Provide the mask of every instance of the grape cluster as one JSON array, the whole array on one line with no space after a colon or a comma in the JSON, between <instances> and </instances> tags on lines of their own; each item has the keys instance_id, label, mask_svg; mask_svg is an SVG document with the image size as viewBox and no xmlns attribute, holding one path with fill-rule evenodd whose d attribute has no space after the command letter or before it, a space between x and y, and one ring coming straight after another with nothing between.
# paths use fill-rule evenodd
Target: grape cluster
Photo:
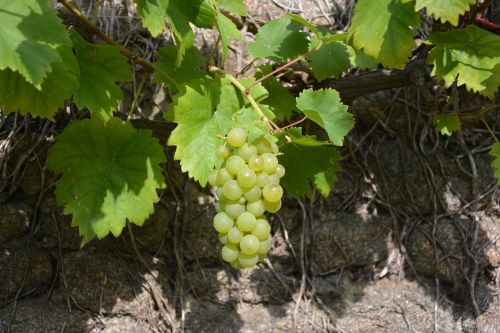
<instances>
[{"instance_id":1,"label":"grape cluster","mask_svg":"<svg viewBox=\"0 0 500 333\"><path fill-rule=\"evenodd\" d=\"M285 170L283 166L279 164L276 156L278 149L276 144L263 140L255 145L247 144L247 132L241 128L232 128L226 136L226 144L218 147L216 152L217 158L223 160L221 168L213 171L208 178L209 184L217 187L217 193L219 200L216 204L216 214L213 221L214 227L219 234L219 240L224 245L221 252L222 259L238 269L251 267L264 259L271 246L270 232L271 228L263 213L267 212L275 213L281 208L283 193L283 189L279 184L280 178L284 176Z\"/></svg>"}]
</instances>

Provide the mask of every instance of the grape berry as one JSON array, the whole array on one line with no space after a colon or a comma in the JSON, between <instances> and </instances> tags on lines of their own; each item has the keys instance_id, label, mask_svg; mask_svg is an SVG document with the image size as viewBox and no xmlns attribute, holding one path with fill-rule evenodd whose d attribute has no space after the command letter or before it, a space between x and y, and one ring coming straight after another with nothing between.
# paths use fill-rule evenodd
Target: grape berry
<instances>
[{"instance_id":1,"label":"grape berry","mask_svg":"<svg viewBox=\"0 0 500 333\"><path fill-rule=\"evenodd\" d=\"M279 183L280 179L285 173L285 168L279 164L277 157L278 147L273 143L263 140L256 145L248 144L246 130L239 128L232 128L226 136L226 144L217 148L216 153L217 158L223 161L221 168L213 171L208 178L209 184L217 187L218 202L216 204L216 214L213 221L215 230L219 233L219 240L223 245L221 253L222 259L238 269L251 267L262 261L271 247L271 241L270 237L271 227L264 215L265 211L275 213L280 209L283 190Z\"/></svg>"}]
</instances>

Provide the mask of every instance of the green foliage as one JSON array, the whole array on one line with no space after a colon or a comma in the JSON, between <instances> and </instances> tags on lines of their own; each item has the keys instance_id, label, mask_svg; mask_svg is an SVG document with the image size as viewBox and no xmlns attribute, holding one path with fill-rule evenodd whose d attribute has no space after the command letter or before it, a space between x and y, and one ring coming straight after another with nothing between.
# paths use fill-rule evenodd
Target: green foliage
<instances>
[{"instance_id":1,"label":"green foliage","mask_svg":"<svg viewBox=\"0 0 500 333\"><path fill-rule=\"evenodd\" d=\"M292 115L293 111L296 110L295 100L291 93L273 76L272 76L261 82L263 86L268 93L268 96L261 102L268 105L275 116L277 120L284 120L289 119ZM256 74L256 78L260 78L265 75L272 71L272 66L261 66Z\"/></svg>"},{"instance_id":2,"label":"green foliage","mask_svg":"<svg viewBox=\"0 0 500 333\"><path fill-rule=\"evenodd\" d=\"M214 80L209 79L193 81L180 87L172 105L173 119L178 125L172 133L168 141L168 145L176 145L174 159L179 160L183 171L188 173L194 180L199 181L202 186L206 186L208 175L216 164L215 150L222 142L222 138L230 128L232 123L232 114L240 108L240 102L236 93L228 79L218 78Z\"/></svg>"},{"instance_id":3,"label":"green foliage","mask_svg":"<svg viewBox=\"0 0 500 333\"><path fill-rule=\"evenodd\" d=\"M71 41L55 10L48 8L48 0L0 0L0 70L9 69L22 75L28 83L40 90L44 79L52 69L53 63L62 61L62 57L58 50L63 46L71 46Z\"/></svg>"},{"instance_id":4,"label":"green foliage","mask_svg":"<svg viewBox=\"0 0 500 333\"><path fill-rule=\"evenodd\" d=\"M19 111L22 115L30 114L35 117L39 117L54 120L54 116L67 99L71 97L72 92L78 89L79 85L78 77L79 75L79 67L74 55L69 47L61 47L58 51L64 62L57 62L52 65L52 71L48 73L39 90L25 80L25 78L20 74L7 69L0 72L0 106L3 106L6 113Z\"/></svg>"},{"instance_id":5,"label":"green foliage","mask_svg":"<svg viewBox=\"0 0 500 333\"><path fill-rule=\"evenodd\" d=\"M218 0L218 6L228 11L241 16L247 16L248 14L246 8L244 4L244 0Z\"/></svg>"},{"instance_id":6,"label":"green foliage","mask_svg":"<svg viewBox=\"0 0 500 333\"><path fill-rule=\"evenodd\" d=\"M220 35L222 47L222 51L225 58L227 58L228 54L228 48L230 44L231 39L241 40L242 38L240 31L238 30L236 26L231 20L221 13L217 13L216 20L216 24Z\"/></svg>"},{"instance_id":7,"label":"green foliage","mask_svg":"<svg viewBox=\"0 0 500 333\"><path fill-rule=\"evenodd\" d=\"M307 59L310 67L318 81L321 81L330 77L337 77L349 69L350 63L350 56L348 48L343 42L335 41L324 44L319 50L318 50L309 55ZM311 43L317 43L320 38L314 37Z\"/></svg>"},{"instance_id":8,"label":"green foliage","mask_svg":"<svg viewBox=\"0 0 500 333\"><path fill-rule=\"evenodd\" d=\"M137 7L137 13L142 19L143 24L150 32L153 37L155 37L159 35L165 27L165 17L167 8L169 4L169 0L135 0Z\"/></svg>"},{"instance_id":9,"label":"green foliage","mask_svg":"<svg viewBox=\"0 0 500 333\"><path fill-rule=\"evenodd\" d=\"M428 15L434 15L435 19L440 19L443 23L447 21L451 23L455 27L458 23L459 16L464 14L465 12L469 10L469 6L477 2L476 0L438 0L440 1L432 0L416 0L416 9L419 10L425 7Z\"/></svg>"},{"instance_id":10,"label":"green foliage","mask_svg":"<svg viewBox=\"0 0 500 333\"><path fill-rule=\"evenodd\" d=\"M122 55L117 47L106 45L101 45L91 44L84 40L77 34L73 35L74 49L80 69L80 86L74 93L74 100L77 106L81 109L86 107L91 111L92 115L96 115L104 120L111 118L113 113L117 107L118 101L124 97L121 88L115 83L118 81L127 81L131 80L131 71L126 57Z\"/></svg>"},{"instance_id":11,"label":"green foliage","mask_svg":"<svg viewBox=\"0 0 500 333\"><path fill-rule=\"evenodd\" d=\"M237 127L246 129L248 134L247 140L249 144L254 144L263 139L267 135L269 134L269 129L264 123L260 117L259 113L255 109L249 108L243 108L234 114L232 127Z\"/></svg>"},{"instance_id":12,"label":"green foliage","mask_svg":"<svg viewBox=\"0 0 500 333\"><path fill-rule=\"evenodd\" d=\"M256 35L255 42L250 43L246 46L251 54L256 57L265 58L278 62L293 58L307 51L308 45L307 34L301 31L301 25L295 22L293 22L290 16L285 16L279 19L270 21L260 28Z\"/></svg>"},{"instance_id":13,"label":"green foliage","mask_svg":"<svg viewBox=\"0 0 500 333\"><path fill-rule=\"evenodd\" d=\"M312 193L311 181L325 198L330 192L337 180L337 173L340 169L339 161L340 155L333 145L328 142L318 141L315 136L302 135L302 128L292 128L285 132L290 141L286 141L285 133L281 133L279 137L279 145L282 155L278 156L280 163L286 168L286 173L283 179L283 183L289 193L295 197L300 198L306 196L310 197Z\"/></svg>"},{"instance_id":14,"label":"green foliage","mask_svg":"<svg viewBox=\"0 0 500 333\"><path fill-rule=\"evenodd\" d=\"M433 122L438 130L442 135L451 136L455 132L461 130L461 124L459 116L456 114L439 114L434 117Z\"/></svg>"},{"instance_id":15,"label":"green foliage","mask_svg":"<svg viewBox=\"0 0 500 333\"><path fill-rule=\"evenodd\" d=\"M82 246L96 236L100 239L111 233L116 236L120 234L127 221L141 226L154 209L153 204L159 199L155 189L166 187L160 164L166 161L163 149L156 140L152 138L150 131L136 130L129 123L125 123L115 117L106 122L96 119L90 119L74 122L57 137L55 145L50 149L48 160L48 168L63 175L57 183L56 194L58 203L65 206L64 213L73 215L72 226L77 227L82 238Z\"/></svg>"},{"instance_id":16,"label":"green foliage","mask_svg":"<svg viewBox=\"0 0 500 333\"><path fill-rule=\"evenodd\" d=\"M195 48L190 48L186 50L182 64L178 67L176 67L177 55L177 48L173 45L172 45L161 48L158 52L158 61L154 63L154 67L159 71L166 74L175 80L179 84L192 80L202 78L207 75L203 69L205 65L205 59L199 50ZM161 74L157 74L154 80L167 84L172 84L168 81Z\"/></svg>"},{"instance_id":17,"label":"green foliage","mask_svg":"<svg viewBox=\"0 0 500 333\"><path fill-rule=\"evenodd\" d=\"M497 179L497 184L499 184L500 186L500 143L496 142L492 147L490 153L494 158L493 163L492 161L492 166L494 170L494 175Z\"/></svg>"},{"instance_id":18,"label":"green foliage","mask_svg":"<svg viewBox=\"0 0 500 333\"><path fill-rule=\"evenodd\" d=\"M359 0L355 8L355 12L348 33L347 39L356 50L364 50L365 54L372 57L385 66L399 68L403 66L410 56L412 50L416 45L413 39L414 35L412 28L418 28L420 25L420 12L415 12L415 5L414 1L402 0L380 0L376 1L366 0Z\"/></svg>"},{"instance_id":19,"label":"green foliage","mask_svg":"<svg viewBox=\"0 0 500 333\"><path fill-rule=\"evenodd\" d=\"M352 115L347 112L348 107L341 102L338 92L333 89L322 89L314 91L310 88L302 92L297 99L297 107L310 119L315 122L327 131L330 141L336 145L342 146L344 136L354 127L354 121Z\"/></svg>"},{"instance_id":20,"label":"green foliage","mask_svg":"<svg viewBox=\"0 0 500 333\"><path fill-rule=\"evenodd\" d=\"M428 63L434 66L432 74L438 78L443 80L448 88L456 81L458 86L465 85L468 90L475 91L488 97L493 98L494 94L499 86L498 69L500 62L500 37L494 34L479 28L473 25L470 25L462 29L455 29L451 31L435 33L430 36L428 41L435 46L430 52L428 58Z\"/></svg>"}]
</instances>

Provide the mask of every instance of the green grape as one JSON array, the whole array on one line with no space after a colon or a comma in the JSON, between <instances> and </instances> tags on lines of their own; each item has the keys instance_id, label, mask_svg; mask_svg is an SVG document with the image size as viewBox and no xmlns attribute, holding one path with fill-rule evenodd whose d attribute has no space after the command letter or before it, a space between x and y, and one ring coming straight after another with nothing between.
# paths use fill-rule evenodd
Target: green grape
<instances>
[{"instance_id":1,"label":"green grape","mask_svg":"<svg viewBox=\"0 0 500 333\"><path fill-rule=\"evenodd\" d=\"M280 182L280 178L275 171L274 173L270 174L269 177L269 183L279 184Z\"/></svg>"},{"instance_id":2,"label":"green grape","mask_svg":"<svg viewBox=\"0 0 500 333\"><path fill-rule=\"evenodd\" d=\"M251 157L257 154L257 148L253 145L249 145L246 143L245 143L238 149L237 154L245 160L245 162L248 162L250 158Z\"/></svg>"},{"instance_id":3,"label":"green grape","mask_svg":"<svg viewBox=\"0 0 500 333\"><path fill-rule=\"evenodd\" d=\"M245 192L244 193L244 198L249 201L255 201L260 199L262 194L262 190L257 186L253 186L253 187Z\"/></svg>"},{"instance_id":4,"label":"green grape","mask_svg":"<svg viewBox=\"0 0 500 333\"><path fill-rule=\"evenodd\" d=\"M256 177L256 185L261 188L263 188L270 183L270 179L268 174L264 171L260 172L259 172Z\"/></svg>"},{"instance_id":5,"label":"green grape","mask_svg":"<svg viewBox=\"0 0 500 333\"><path fill-rule=\"evenodd\" d=\"M264 262L265 257L266 259L266 254L258 254L259 259L258 260L259 264L260 263Z\"/></svg>"},{"instance_id":6,"label":"green grape","mask_svg":"<svg viewBox=\"0 0 500 333\"><path fill-rule=\"evenodd\" d=\"M209 174L208 179L208 183L212 186L218 186L217 179L218 171L216 170L214 170Z\"/></svg>"},{"instance_id":7,"label":"green grape","mask_svg":"<svg viewBox=\"0 0 500 333\"><path fill-rule=\"evenodd\" d=\"M224 233L219 233L218 236L218 238L221 244L225 245L227 243L228 239L228 234Z\"/></svg>"},{"instance_id":8,"label":"green grape","mask_svg":"<svg viewBox=\"0 0 500 333\"><path fill-rule=\"evenodd\" d=\"M271 249L272 243L273 242L269 239L262 241L259 244L258 254L263 255L267 254L267 252Z\"/></svg>"},{"instance_id":9,"label":"green grape","mask_svg":"<svg viewBox=\"0 0 500 333\"><path fill-rule=\"evenodd\" d=\"M242 266L241 265L238 260L236 260L230 263L232 267L239 270L245 268Z\"/></svg>"},{"instance_id":10,"label":"green grape","mask_svg":"<svg viewBox=\"0 0 500 333\"><path fill-rule=\"evenodd\" d=\"M282 205L282 201L280 200L276 202L270 202L266 200L263 200L264 205L267 212L274 213L278 212L280 209Z\"/></svg>"},{"instance_id":11,"label":"green grape","mask_svg":"<svg viewBox=\"0 0 500 333\"><path fill-rule=\"evenodd\" d=\"M263 195L264 199L270 202L278 202L283 196L283 190L281 186L277 184L272 183L267 185L263 188Z\"/></svg>"},{"instance_id":12,"label":"green grape","mask_svg":"<svg viewBox=\"0 0 500 333\"><path fill-rule=\"evenodd\" d=\"M234 223L234 222L226 213L223 212L217 213L214 218L214 227L218 232L222 233L226 233L233 227Z\"/></svg>"},{"instance_id":13,"label":"green grape","mask_svg":"<svg viewBox=\"0 0 500 333\"><path fill-rule=\"evenodd\" d=\"M252 235L256 236L259 240L259 241L263 241L268 239L271 231L271 227L269 223L266 220L262 219L257 219L255 227L252 231Z\"/></svg>"},{"instance_id":14,"label":"green grape","mask_svg":"<svg viewBox=\"0 0 500 333\"><path fill-rule=\"evenodd\" d=\"M237 181L240 186L244 188L250 188L254 186L256 182L256 176L255 172L247 167L244 167L238 172L237 177Z\"/></svg>"},{"instance_id":15,"label":"green grape","mask_svg":"<svg viewBox=\"0 0 500 333\"><path fill-rule=\"evenodd\" d=\"M229 199L232 200L239 200L243 193L236 180L228 180L223 186L223 195Z\"/></svg>"},{"instance_id":16,"label":"green grape","mask_svg":"<svg viewBox=\"0 0 500 333\"><path fill-rule=\"evenodd\" d=\"M266 209L264 203L263 204L262 200L258 200L256 201L255 201L247 203L246 207L246 211L254 215L255 216L259 216L263 215Z\"/></svg>"},{"instance_id":17,"label":"green grape","mask_svg":"<svg viewBox=\"0 0 500 333\"><path fill-rule=\"evenodd\" d=\"M247 134L245 130L241 128L232 128L228 133L226 139L228 143L232 146L237 148L242 146L245 142L247 137Z\"/></svg>"},{"instance_id":18,"label":"green grape","mask_svg":"<svg viewBox=\"0 0 500 333\"><path fill-rule=\"evenodd\" d=\"M228 181L232 179L233 179L231 175L227 170L226 168L221 168L218 172L216 181L217 185L217 186L221 186L225 184Z\"/></svg>"},{"instance_id":19,"label":"green grape","mask_svg":"<svg viewBox=\"0 0 500 333\"><path fill-rule=\"evenodd\" d=\"M222 145L217 148L216 153L217 158L221 159L222 160L226 159L229 156L230 152L224 145Z\"/></svg>"},{"instance_id":20,"label":"green grape","mask_svg":"<svg viewBox=\"0 0 500 333\"><path fill-rule=\"evenodd\" d=\"M227 159L226 164L226 169L230 174L235 175L243 168L244 168L246 164L243 158L234 154Z\"/></svg>"},{"instance_id":21,"label":"green grape","mask_svg":"<svg viewBox=\"0 0 500 333\"><path fill-rule=\"evenodd\" d=\"M239 200L239 203L243 205L247 202L246 201L245 197L241 197Z\"/></svg>"},{"instance_id":22,"label":"green grape","mask_svg":"<svg viewBox=\"0 0 500 333\"><path fill-rule=\"evenodd\" d=\"M256 223L256 219L254 215L248 212L244 212L238 217L236 225L240 231L247 232L251 232L255 227Z\"/></svg>"},{"instance_id":23,"label":"green grape","mask_svg":"<svg viewBox=\"0 0 500 333\"><path fill-rule=\"evenodd\" d=\"M279 152L279 148L277 144L273 142L272 144L271 142L271 152L275 154L277 154Z\"/></svg>"},{"instance_id":24,"label":"green grape","mask_svg":"<svg viewBox=\"0 0 500 333\"><path fill-rule=\"evenodd\" d=\"M239 244L243 236L242 232L236 227L233 227L227 234L227 238L229 241L230 242L234 244Z\"/></svg>"},{"instance_id":25,"label":"green grape","mask_svg":"<svg viewBox=\"0 0 500 333\"><path fill-rule=\"evenodd\" d=\"M222 204L220 202L216 202L214 205L216 212L218 213L224 210L223 208L224 208Z\"/></svg>"},{"instance_id":26,"label":"green grape","mask_svg":"<svg viewBox=\"0 0 500 333\"><path fill-rule=\"evenodd\" d=\"M247 235L240 239L241 240L239 245L242 252L247 255L252 255L256 254L259 249L260 244L259 240L256 236L252 235Z\"/></svg>"},{"instance_id":27,"label":"green grape","mask_svg":"<svg viewBox=\"0 0 500 333\"><path fill-rule=\"evenodd\" d=\"M252 255L245 255L244 253L240 252L238 255L238 261L240 265L244 268L249 268L255 266L257 263L259 258L258 254Z\"/></svg>"},{"instance_id":28,"label":"green grape","mask_svg":"<svg viewBox=\"0 0 500 333\"><path fill-rule=\"evenodd\" d=\"M275 155L274 155L270 153L265 153L261 156L264 161L264 166L263 170L267 172L268 173L273 173L276 169L278 165L278 160Z\"/></svg>"},{"instance_id":29,"label":"green grape","mask_svg":"<svg viewBox=\"0 0 500 333\"><path fill-rule=\"evenodd\" d=\"M251 157L250 157L248 161L249 168L256 172L261 171L264 167L264 161L259 155L255 155Z\"/></svg>"},{"instance_id":30,"label":"green grape","mask_svg":"<svg viewBox=\"0 0 500 333\"><path fill-rule=\"evenodd\" d=\"M269 141L264 139L265 140L260 141L256 146L259 154L269 153L272 152L272 147Z\"/></svg>"},{"instance_id":31,"label":"green grape","mask_svg":"<svg viewBox=\"0 0 500 333\"><path fill-rule=\"evenodd\" d=\"M234 262L239 256L239 252L237 247L233 245L229 244L225 244L221 251L221 255L224 261L229 262Z\"/></svg>"},{"instance_id":32,"label":"green grape","mask_svg":"<svg viewBox=\"0 0 500 333\"><path fill-rule=\"evenodd\" d=\"M275 174L277 174L279 178L282 178L285 174L285 169L283 165L279 164L278 164L277 168L276 166Z\"/></svg>"},{"instance_id":33,"label":"green grape","mask_svg":"<svg viewBox=\"0 0 500 333\"><path fill-rule=\"evenodd\" d=\"M225 213L232 218L236 219L241 214L246 211L245 210L245 206L244 204L240 204L239 201L230 201L226 203L225 202L224 209Z\"/></svg>"}]
</instances>

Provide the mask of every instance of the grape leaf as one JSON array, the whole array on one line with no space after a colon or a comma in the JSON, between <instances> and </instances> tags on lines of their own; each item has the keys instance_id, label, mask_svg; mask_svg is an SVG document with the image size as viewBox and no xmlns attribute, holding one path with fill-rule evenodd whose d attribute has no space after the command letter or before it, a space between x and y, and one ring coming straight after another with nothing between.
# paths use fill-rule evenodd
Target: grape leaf
<instances>
[{"instance_id":1,"label":"grape leaf","mask_svg":"<svg viewBox=\"0 0 500 333\"><path fill-rule=\"evenodd\" d=\"M268 97L262 100L261 102L269 106L274 114L277 120L282 120L289 119L294 111L296 110L295 100L291 93L273 76L271 76L262 82L263 87L268 91ZM272 67L268 65L264 65L266 66L261 66L256 74L256 78L258 79L272 71Z\"/></svg>"},{"instance_id":2,"label":"grape leaf","mask_svg":"<svg viewBox=\"0 0 500 333\"><path fill-rule=\"evenodd\" d=\"M434 15L435 19L440 19L442 23L446 22L446 21L450 22L453 26L457 26L459 17L469 10L470 5L474 4L478 1L474 0L438 0L440 1L432 0L416 0L415 10L419 10L425 7L428 15Z\"/></svg>"},{"instance_id":3,"label":"grape leaf","mask_svg":"<svg viewBox=\"0 0 500 333\"><path fill-rule=\"evenodd\" d=\"M57 11L49 7L47 0L26 0L20 1L0 0L0 70L9 69L19 73L31 84L40 91L43 80L52 69L51 63L62 61L57 48L61 46L71 46L71 42L63 24L57 16Z\"/></svg>"},{"instance_id":4,"label":"grape leaf","mask_svg":"<svg viewBox=\"0 0 500 333\"><path fill-rule=\"evenodd\" d=\"M494 158L493 163L492 161L492 166L494 169L494 175L497 179L497 184L499 184L500 186L500 143L496 142L492 147L490 153Z\"/></svg>"},{"instance_id":5,"label":"grape leaf","mask_svg":"<svg viewBox=\"0 0 500 333\"><path fill-rule=\"evenodd\" d=\"M216 17L216 25L220 35L221 40L222 52L225 59L228 55L228 48L230 44L231 39L241 40L242 36L240 32L237 28L235 24L226 16L219 12Z\"/></svg>"},{"instance_id":6,"label":"grape leaf","mask_svg":"<svg viewBox=\"0 0 500 333\"><path fill-rule=\"evenodd\" d=\"M172 110L174 114L173 119L178 124L169 137L168 144L176 147L174 159L179 160L183 172L188 172L189 176L198 181L202 186L206 185L208 175L216 163L215 149L223 142L222 138L232 126L232 114L241 108L241 101L234 88L228 79L222 78L213 79L195 80L179 87L179 91L173 98Z\"/></svg>"},{"instance_id":7,"label":"grape leaf","mask_svg":"<svg viewBox=\"0 0 500 333\"><path fill-rule=\"evenodd\" d=\"M460 119L457 114L439 114L434 116L433 122L437 129L443 135L451 136L455 132L461 130L461 124Z\"/></svg>"},{"instance_id":8,"label":"grape leaf","mask_svg":"<svg viewBox=\"0 0 500 333\"><path fill-rule=\"evenodd\" d=\"M465 85L467 89L480 93L488 97L493 98L494 94L498 87L499 80L495 76L496 67L500 62L500 37L485 30L479 28L474 25L470 25L462 29L457 29L447 32L434 33L428 38L428 42L436 46L430 51L427 62L434 66L431 74L444 81L447 87L451 86L456 80L458 86Z\"/></svg>"},{"instance_id":9,"label":"grape leaf","mask_svg":"<svg viewBox=\"0 0 500 333\"><path fill-rule=\"evenodd\" d=\"M343 137L354 127L354 121L352 115L347 112L348 107L341 102L338 92L333 89L322 89L314 91L310 88L301 92L297 99L297 107L310 119L325 129L332 143L339 146L343 145Z\"/></svg>"},{"instance_id":10,"label":"grape leaf","mask_svg":"<svg viewBox=\"0 0 500 333\"><path fill-rule=\"evenodd\" d=\"M278 134L279 138L278 144L282 154L278 156L279 161L286 168L286 173L282 180L283 184L291 195L297 198L306 196L310 197L312 192L310 182L313 181L315 186L319 189L322 195L326 197L330 192L337 180L337 173L340 169L339 161L341 156L334 146L327 142L317 140L315 136L302 135L302 128L291 128L285 132L290 141L285 140L285 133Z\"/></svg>"},{"instance_id":11,"label":"grape leaf","mask_svg":"<svg viewBox=\"0 0 500 333\"><path fill-rule=\"evenodd\" d=\"M59 52L63 61L52 64L52 71L50 71L41 86L41 90L37 90L34 86L27 82L22 75L9 69L0 72L0 106L3 106L6 113L14 112L18 111L24 115L28 113L35 117L46 118L52 120L57 111L79 86L78 78L79 74L79 68L75 58L70 47L59 47Z\"/></svg>"},{"instance_id":12,"label":"grape leaf","mask_svg":"<svg viewBox=\"0 0 500 333\"><path fill-rule=\"evenodd\" d=\"M363 50L359 50L357 53L352 47L348 47L349 52L350 56L350 62L353 67L361 69L376 69L378 65L378 62L373 58L367 55L366 54Z\"/></svg>"},{"instance_id":13,"label":"grape leaf","mask_svg":"<svg viewBox=\"0 0 500 333\"><path fill-rule=\"evenodd\" d=\"M261 27L256 35L255 41L248 44L247 48L252 55L256 57L267 58L276 62L280 62L307 52L308 46L307 34L303 32L299 32L302 26L295 22L288 16L285 16L279 19L270 21Z\"/></svg>"},{"instance_id":14,"label":"grape leaf","mask_svg":"<svg viewBox=\"0 0 500 333\"><path fill-rule=\"evenodd\" d=\"M186 50L182 64L178 67L176 67L177 55L177 48L172 45L161 48L158 51L158 61L153 64L156 69L168 75L180 84L194 79L198 79L203 77L207 74L203 69L205 65L205 59L199 50L193 47ZM155 76L155 81L171 85L171 82L166 80L160 73Z\"/></svg>"},{"instance_id":15,"label":"grape leaf","mask_svg":"<svg viewBox=\"0 0 500 333\"><path fill-rule=\"evenodd\" d=\"M380 0L376 1L368 0L359 0L355 8L355 12L348 32L347 39L356 50L363 49L366 54L374 58L379 62L386 66L393 67L403 67L404 64L411 55L411 51L416 45L413 39L413 33L411 27L418 28L420 24L420 12L415 12L415 5L414 1L402 0Z\"/></svg>"},{"instance_id":16,"label":"grape leaf","mask_svg":"<svg viewBox=\"0 0 500 333\"><path fill-rule=\"evenodd\" d=\"M288 16L294 21L308 28L312 33L318 37L321 35L319 28L307 20L300 16L296 14L292 13L287 13Z\"/></svg>"},{"instance_id":17,"label":"grape leaf","mask_svg":"<svg viewBox=\"0 0 500 333\"><path fill-rule=\"evenodd\" d=\"M119 47L107 45L98 45L89 43L82 38L78 34L73 34L74 49L80 68L80 88L74 92L74 100L77 106L81 109L86 107L90 110L92 114L97 116L104 120L108 120L116 109L118 101L123 98L123 94L120 88L116 83L118 81L127 81L131 80L131 71L126 57L120 53Z\"/></svg>"},{"instance_id":18,"label":"grape leaf","mask_svg":"<svg viewBox=\"0 0 500 333\"><path fill-rule=\"evenodd\" d=\"M337 77L349 69L350 63L350 56L348 48L343 42L331 42L325 44L318 50L309 55L307 58L309 65L315 76L318 81L321 81L329 77ZM315 37L311 41L311 43L318 43L320 39Z\"/></svg>"},{"instance_id":19,"label":"grape leaf","mask_svg":"<svg viewBox=\"0 0 500 333\"><path fill-rule=\"evenodd\" d=\"M143 24L150 32L153 37L155 37L159 35L165 27L165 17L167 8L169 4L169 0L135 0L137 7L137 14L141 17Z\"/></svg>"},{"instance_id":20,"label":"grape leaf","mask_svg":"<svg viewBox=\"0 0 500 333\"><path fill-rule=\"evenodd\" d=\"M269 133L269 129L260 118L259 114L255 109L251 108L244 108L234 114L233 127L238 127L247 129L247 141L252 144L253 144L259 141Z\"/></svg>"},{"instance_id":21,"label":"grape leaf","mask_svg":"<svg viewBox=\"0 0 500 333\"><path fill-rule=\"evenodd\" d=\"M241 16L247 16L248 14L245 6L243 0L219 0L218 2L218 6L228 11Z\"/></svg>"},{"instance_id":22,"label":"grape leaf","mask_svg":"<svg viewBox=\"0 0 500 333\"><path fill-rule=\"evenodd\" d=\"M73 214L72 227L78 227L82 239L82 246L97 236L100 240L110 233L118 237L125 225L127 220L140 226L154 210L153 204L158 200L156 189L166 187L160 164L167 161L162 147L152 136L150 130L135 130L130 123L123 122L117 118L112 118L107 122L103 122L98 119L88 119L74 122L57 137L55 145L49 150L48 167L56 173L61 173L62 177L58 180L55 192L58 204L65 205L64 214Z\"/></svg>"}]
</instances>

